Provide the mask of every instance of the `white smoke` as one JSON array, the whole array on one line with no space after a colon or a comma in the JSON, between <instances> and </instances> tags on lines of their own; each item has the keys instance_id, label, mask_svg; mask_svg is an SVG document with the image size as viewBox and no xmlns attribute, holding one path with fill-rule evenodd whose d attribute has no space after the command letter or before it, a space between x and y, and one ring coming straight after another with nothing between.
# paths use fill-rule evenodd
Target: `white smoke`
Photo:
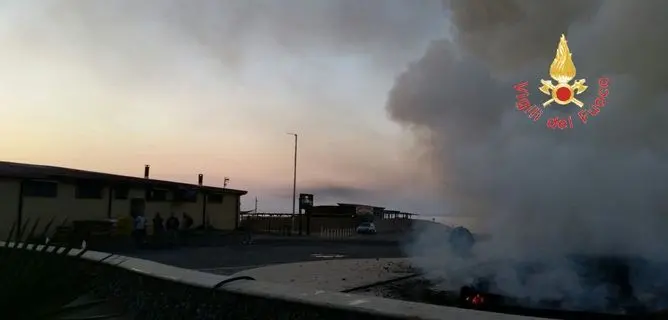
<instances>
[{"instance_id":1,"label":"white smoke","mask_svg":"<svg viewBox=\"0 0 668 320\"><path fill-rule=\"evenodd\" d=\"M458 214L479 216L493 240L479 245L478 260L552 260L573 253L613 255L634 255L654 260L664 260L668 238L668 153L663 139L668 136L667 81L668 67L663 58L668 46L664 40L667 32L668 3L657 1L562 1L555 5L529 0L475 1L445 1L456 33L453 40L435 41L422 58L413 64L397 79L386 106L394 120L409 127L429 131L431 135L427 144L433 151L432 163L441 174L442 195L453 205ZM604 76L611 78L608 105L585 125L576 120L574 128L561 131L546 128L545 122L549 117L569 115L563 112L549 110L535 123L514 108L515 96L513 84L528 80L532 88L530 99L536 105L546 97L538 91L539 79L549 79L548 70L561 33L566 33L579 77L587 78L591 88L581 99L590 106L595 98L597 77ZM593 289L575 280L576 269L567 263L561 263L529 284L514 280L508 272L496 271L502 280L500 289L508 294L549 299L557 294L572 297L590 296ZM416 250L440 244L418 240L410 250ZM636 291L644 291L639 286L653 281L635 276ZM600 309L600 301L587 301L585 308Z\"/></svg>"}]
</instances>

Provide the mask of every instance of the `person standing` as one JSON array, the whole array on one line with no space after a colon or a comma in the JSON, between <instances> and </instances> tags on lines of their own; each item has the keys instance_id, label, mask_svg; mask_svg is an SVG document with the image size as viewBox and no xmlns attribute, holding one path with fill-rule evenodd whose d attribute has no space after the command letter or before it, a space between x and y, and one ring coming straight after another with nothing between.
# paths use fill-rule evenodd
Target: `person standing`
<instances>
[{"instance_id":1,"label":"person standing","mask_svg":"<svg viewBox=\"0 0 668 320\"><path fill-rule=\"evenodd\" d=\"M193 223L193 219L185 212L183 212L183 228L181 238L181 240L184 245L188 245L190 238L191 226L192 228Z\"/></svg>"},{"instance_id":2,"label":"person standing","mask_svg":"<svg viewBox=\"0 0 668 320\"><path fill-rule=\"evenodd\" d=\"M166 222L166 227L167 231L169 234L171 245L176 244L177 240L177 236L179 227L179 222L178 218L176 218L173 212L172 212Z\"/></svg>"},{"instance_id":3,"label":"person standing","mask_svg":"<svg viewBox=\"0 0 668 320\"><path fill-rule=\"evenodd\" d=\"M192 218L185 212L183 213L184 229L186 230L190 229L192 226L194 222Z\"/></svg>"},{"instance_id":4,"label":"person standing","mask_svg":"<svg viewBox=\"0 0 668 320\"><path fill-rule=\"evenodd\" d=\"M244 235L244 239L241 244L248 245L252 244L252 231L250 227L246 227L243 229Z\"/></svg>"},{"instance_id":5,"label":"person standing","mask_svg":"<svg viewBox=\"0 0 668 320\"><path fill-rule=\"evenodd\" d=\"M146 220L144 216L145 215L139 214L135 217L134 223L135 237L135 239L137 246L141 246L144 244L146 233Z\"/></svg>"},{"instance_id":6,"label":"person standing","mask_svg":"<svg viewBox=\"0 0 668 320\"><path fill-rule=\"evenodd\" d=\"M154 237L156 241L158 244L162 244L164 227L163 220L163 219L158 211L153 219L153 223Z\"/></svg>"},{"instance_id":7,"label":"person standing","mask_svg":"<svg viewBox=\"0 0 668 320\"><path fill-rule=\"evenodd\" d=\"M179 221L176 217L173 212L172 212L166 223L166 226L167 230L178 230L180 222Z\"/></svg>"}]
</instances>

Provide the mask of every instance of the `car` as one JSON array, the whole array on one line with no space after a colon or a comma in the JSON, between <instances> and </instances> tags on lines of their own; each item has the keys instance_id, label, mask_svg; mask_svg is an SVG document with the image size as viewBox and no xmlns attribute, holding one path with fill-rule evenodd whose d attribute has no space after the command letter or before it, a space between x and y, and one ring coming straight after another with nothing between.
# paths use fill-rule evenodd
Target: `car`
<instances>
[{"instance_id":1,"label":"car","mask_svg":"<svg viewBox=\"0 0 668 320\"><path fill-rule=\"evenodd\" d=\"M472 233L465 227L460 226L451 230L449 236L449 242L453 252L460 256L469 256L474 245L476 241Z\"/></svg>"},{"instance_id":2,"label":"car","mask_svg":"<svg viewBox=\"0 0 668 320\"><path fill-rule=\"evenodd\" d=\"M376 229L375 224L374 224L370 222L365 222L361 224L356 228L357 233L362 234L376 234Z\"/></svg>"}]
</instances>

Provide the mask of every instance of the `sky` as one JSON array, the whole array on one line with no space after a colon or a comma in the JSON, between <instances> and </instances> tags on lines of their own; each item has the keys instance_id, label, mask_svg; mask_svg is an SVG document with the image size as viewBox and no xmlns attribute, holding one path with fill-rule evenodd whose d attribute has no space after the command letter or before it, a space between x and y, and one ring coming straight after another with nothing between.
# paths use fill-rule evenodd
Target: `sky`
<instances>
[{"instance_id":1,"label":"sky","mask_svg":"<svg viewBox=\"0 0 668 320\"><path fill-rule=\"evenodd\" d=\"M208 185L220 185L229 176L229 187L250 191L243 199L243 209L252 209L255 196L259 198L259 211L291 211L293 140L286 132L299 133L298 192L314 193L316 205L358 201L421 214L474 217L494 239L478 247L475 259L561 257L574 253L638 256L663 259L668 248L668 143L668 66L665 62L668 6L665 0L562 0L556 5L534 0L192 0L8 0L0 2L0 152L3 160L56 165L138 176L149 163L152 177L195 183L200 172ZM550 79L549 70L560 36L565 33L579 79L586 79L589 88L580 98L589 109L600 93L598 78L609 79L606 106L584 124L575 119L574 129L552 131L544 126L549 118L575 116L579 110L574 105L547 107L541 120L534 122L516 108L515 84L527 80L530 102L539 105L547 97L537 90L541 79ZM564 272L528 289L507 275L504 290L528 297L570 294L575 302L603 296L572 282L575 269L565 266ZM433 259L445 258L442 233L415 245L417 251L427 248L438 250ZM659 275L646 271L637 272L634 287L651 286Z\"/></svg>"},{"instance_id":2,"label":"sky","mask_svg":"<svg viewBox=\"0 0 668 320\"><path fill-rule=\"evenodd\" d=\"M502 233L508 247L526 252L587 247L598 250L625 248L632 251L656 251L665 240L668 181L668 131L666 42L668 6L663 0L630 1L622 0L563 1L556 7L532 0L253 0L148 0L142 1L26 0L0 2L0 129L3 160L49 164L138 176L149 163L152 177L194 183L201 172L207 185L220 185L227 176L231 187L250 191L241 207L251 210L256 196L260 211L291 211L293 139L287 132L299 133L298 192L315 194L315 203L359 202L428 215L479 216L491 233ZM578 122L573 130L549 130L544 126L548 117L574 115L574 106L547 108L541 121L533 122L515 108L515 83L529 81L530 100L537 105L545 96L537 90L540 79L549 79L548 71L561 34L566 34L579 78L586 78L589 88L580 99L589 106L597 99L597 77L609 77L611 86L606 108L585 125Z\"/></svg>"},{"instance_id":3,"label":"sky","mask_svg":"<svg viewBox=\"0 0 668 320\"><path fill-rule=\"evenodd\" d=\"M449 36L446 10L440 1L353 0L227 1L148 0L144 1L0 0L0 136L2 160L61 166L136 176L142 175L144 164L151 164L151 177L195 183L199 173L205 174L205 184L222 185L224 177L230 177L229 187L250 191L243 199L243 209L251 209L257 196L260 211L290 212L292 197L293 138L287 132L299 133L298 172L298 192L316 194L316 203L363 202L414 212L439 213L443 202L434 192L429 166L422 162L425 153L408 127L391 120L385 105L396 77L424 53L431 41Z\"/></svg>"}]
</instances>

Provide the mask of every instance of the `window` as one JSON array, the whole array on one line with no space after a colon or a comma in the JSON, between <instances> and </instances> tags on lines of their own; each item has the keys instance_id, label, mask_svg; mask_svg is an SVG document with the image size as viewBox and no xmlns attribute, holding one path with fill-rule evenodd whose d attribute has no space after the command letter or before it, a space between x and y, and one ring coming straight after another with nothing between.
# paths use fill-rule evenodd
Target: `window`
<instances>
[{"instance_id":1,"label":"window","mask_svg":"<svg viewBox=\"0 0 668 320\"><path fill-rule=\"evenodd\" d=\"M118 200L123 200L128 199L129 195L129 187L127 186L118 186L114 188L114 198Z\"/></svg>"},{"instance_id":2,"label":"window","mask_svg":"<svg viewBox=\"0 0 668 320\"><path fill-rule=\"evenodd\" d=\"M174 200L180 202L197 202L197 190L191 189L180 189L174 192Z\"/></svg>"},{"instance_id":3,"label":"window","mask_svg":"<svg viewBox=\"0 0 668 320\"><path fill-rule=\"evenodd\" d=\"M102 184L91 182L78 182L76 186L75 197L79 199L103 199L103 194L104 187Z\"/></svg>"},{"instance_id":4,"label":"window","mask_svg":"<svg viewBox=\"0 0 668 320\"><path fill-rule=\"evenodd\" d=\"M23 182L23 195L27 197L45 197L52 198L57 197L58 193L58 185L56 182L46 181L32 180L27 181Z\"/></svg>"},{"instance_id":5,"label":"window","mask_svg":"<svg viewBox=\"0 0 668 320\"><path fill-rule=\"evenodd\" d=\"M211 194L208 194L207 198L208 202L213 203L222 203L223 201L223 194L215 193Z\"/></svg>"},{"instance_id":6,"label":"window","mask_svg":"<svg viewBox=\"0 0 668 320\"><path fill-rule=\"evenodd\" d=\"M147 195L146 197L147 201L152 201L156 202L161 201L167 201L167 190L157 189L148 189L147 191Z\"/></svg>"}]
</instances>

